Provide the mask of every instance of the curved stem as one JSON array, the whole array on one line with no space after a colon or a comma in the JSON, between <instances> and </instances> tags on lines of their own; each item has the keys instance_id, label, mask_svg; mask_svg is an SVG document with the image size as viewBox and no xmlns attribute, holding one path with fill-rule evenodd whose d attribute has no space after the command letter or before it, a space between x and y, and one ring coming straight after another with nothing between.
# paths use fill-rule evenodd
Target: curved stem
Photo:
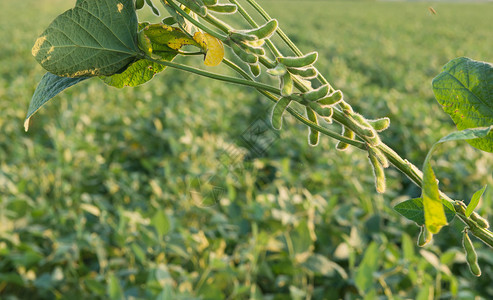
<instances>
[{"instance_id":1,"label":"curved stem","mask_svg":"<svg viewBox=\"0 0 493 300\"><path fill-rule=\"evenodd\" d=\"M293 116L300 121L306 125L312 128L317 130L323 134L340 141L354 146L359 149L366 151L366 147L364 143L350 139L346 137L319 125L309 120L289 106L286 110ZM223 62L232 69L234 70L246 79L253 80L247 73L238 66L232 62L224 58ZM274 102L278 102L278 98L270 93L260 89L257 89L259 92Z\"/></svg>"},{"instance_id":2,"label":"curved stem","mask_svg":"<svg viewBox=\"0 0 493 300\"><path fill-rule=\"evenodd\" d=\"M221 81L227 82L231 83L245 86L249 86L258 89L263 90L279 95L281 94L279 89L275 87L265 84L259 82L232 77L210 72L181 64L168 61L159 60L146 56L146 59L155 63L174 68L189 72L198 75Z\"/></svg>"}]
</instances>

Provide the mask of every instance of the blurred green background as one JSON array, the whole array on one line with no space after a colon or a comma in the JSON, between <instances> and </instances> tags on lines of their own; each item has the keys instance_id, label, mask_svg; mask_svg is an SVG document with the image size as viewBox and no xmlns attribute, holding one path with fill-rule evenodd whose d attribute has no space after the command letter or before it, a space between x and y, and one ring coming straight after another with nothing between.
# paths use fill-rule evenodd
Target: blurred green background
<instances>
[{"instance_id":1,"label":"blurred green background","mask_svg":"<svg viewBox=\"0 0 493 300\"><path fill-rule=\"evenodd\" d=\"M31 56L32 43L57 15L74 5L74 1L50 0L3 1L0 13L0 281L0 299L402 299L493 299L493 252L476 240L483 276L477 279L469 273L461 247L461 223L455 221L424 248L415 247L419 227L394 213L392 207L400 201L419 196L420 191L394 169L388 169L388 192L381 196L375 192L372 175L365 153L352 149L342 153L334 150L335 142L324 137L318 147L307 146L307 129L286 116L282 132L273 132L267 125L271 104L253 90L204 79L169 69L145 86L116 90L93 78L58 95L32 119L29 132L23 132L23 122L31 96L44 72ZM304 52L319 51L318 68L335 87L342 90L357 111L370 118L391 117L391 128L383 133L381 138L405 158L420 166L428 149L437 140L456 128L434 99L430 81L447 61L459 56L493 62L491 29L492 3L444 3L293 1L259 1ZM492 185L492 154L482 153L463 142L445 144L435 155L435 169L443 190L453 198L466 200L484 184ZM487 218L492 216L493 188L488 188L478 211ZM139 18L160 21L145 7ZM176 59L201 67L200 58ZM211 70L231 74L225 68L217 67ZM275 83L265 75L262 80ZM430 14L430 5L438 14Z\"/></svg>"}]
</instances>

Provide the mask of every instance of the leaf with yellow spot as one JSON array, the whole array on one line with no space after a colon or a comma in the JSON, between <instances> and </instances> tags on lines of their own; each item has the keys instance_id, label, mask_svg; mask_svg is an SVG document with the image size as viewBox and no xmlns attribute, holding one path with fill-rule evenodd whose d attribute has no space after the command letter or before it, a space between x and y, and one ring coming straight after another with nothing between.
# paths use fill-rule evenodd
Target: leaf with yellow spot
<instances>
[{"instance_id":1,"label":"leaf with yellow spot","mask_svg":"<svg viewBox=\"0 0 493 300\"><path fill-rule=\"evenodd\" d=\"M222 42L218 39L214 37L207 33L195 32L194 39L200 46L205 52L205 56L204 63L207 66L215 66L219 65L222 61L224 57L224 47Z\"/></svg>"},{"instance_id":2,"label":"leaf with yellow spot","mask_svg":"<svg viewBox=\"0 0 493 300\"><path fill-rule=\"evenodd\" d=\"M132 0L77 0L75 7L58 16L40 36L32 49L32 53L36 60L47 70L55 75L66 77L87 77L116 74L136 59L140 53L137 43L137 18Z\"/></svg>"},{"instance_id":3,"label":"leaf with yellow spot","mask_svg":"<svg viewBox=\"0 0 493 300\"><path fill-rule=\"evenodd\" d=\"M181 49L184 45L192 45L199 46L195 40L191 38L179 28L174 27L163 24L152 24L147 26L141 31L150 41L152 45L153 50L166 51L167 48L163 48L164 45L170 49L168 50L177 50Z\"/></svg>"}]
</instances>

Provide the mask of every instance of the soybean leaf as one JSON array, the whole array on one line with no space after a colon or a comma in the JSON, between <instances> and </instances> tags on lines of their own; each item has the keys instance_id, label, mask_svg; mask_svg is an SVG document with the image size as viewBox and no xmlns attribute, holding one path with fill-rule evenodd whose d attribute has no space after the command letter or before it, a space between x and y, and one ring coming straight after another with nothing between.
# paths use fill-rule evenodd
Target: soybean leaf
<instances>
[{"instance_id":1,"label":"soybean leaf","mask_svg":"<svg viewBox=\"0 0 493 300\"><path fill-rule=\"evenodd\" d=\"M115 74L123 69L130 63L136 59L140 52L137 45L137 18L132 0L79 0L73 8L58 16L40 36L37 40L32 50L32 54L45 69L54 74L65 77L85 77Z\"/></svg>"},{"instance_id":2,"label":"soybean leaf","mask_svg":"<svg viewBox=\"0 0 493 300\"><path fill-rule=\"evenodd\" d=\"M219 65L222 61L224 57L225 52L224 51L224 47L221 41L207 33L197 32L194 35L194 39L201 47L206 53L204 60L204 64L207 66L215 66Z\"/></svg>"},{"instance_id":3,"label":"soybean leaf","mask_svg":"<svg viewBox=\"0 0 493 300\"><path fill-rule=\"evenodd\" d=\"M107 294L111 300L116 300L123 299L124 295L123 290L119 282L119 279L114 275L116 274L110 274L107 284Z\"/></svg>"},{"instance_id":4,"label":"soybean leaf","mask_svg":"<svg viewBox=\"0 0 493 300\"><path fill-rule=\"evenodd\" d=\"M413 199L410 199L402 202L394 206L394 210L403 216L410 220L415 222L421 226L425 224L424 207L422 198L417 198ZM454 210L443 202L445 204L444 209L447 222L451 222L455 215Z\"/></svg>"},{"instance_id":5,"label":"soybean leaf","mask_svg":"<svg viewBox=\"0 0 493 300\"><path fill-rule=\"evenodd\" d=\"M166 67L160 64L144 59L135 62L129 65L127 69L123 72L119 74L115 74L110 76L102 76L101 79L107 84L118 88L122 88L126 86L132 87L140 85L145 83L153 78L155 74L159 73L165 69ZM170 54L170 59L165 59L168 60L173 59L175 55Z\"/></svg>"},{"instance_id":6,"label":"soybean leaf","mask_svg":"<svg viewBox=\"0 0 493 300\"><path fill-rule=\"evenodd\" d=\"M35 91L32 98L29 106L27 115L24 123L24 127L26 131L28 130L30 118L47 102L58 94L62 91L88 78L88 77L71 78L69 77L61 77L53 74L48 71L42 78Z\"/></svg>"},{"instance_id":7,"label":"soybean leaf","mask_svg":"<svg viewBox=\"0 0 493 300\"><path fill-rule=\"evenodd\" d=\"M308 257L306 261L301 264L303 267L317 275L332 277L337 272L343 279L347 279L348 276L344 269L336 263L328 259L324 256L319 254L313 254Z\"/></svg>"},{"instance_id":8,"label":"soybean leaf","mask_svg":"<svg viewBox=\"0 0 493 300\"><path fill-rule=\"evenodd\" d=\"M466 209L465 215L468 217L470 216L478 204L487 186L485 185L483 188L475 192L472 197L471 200Z\"/></svg>"},{"instance_id":9,"label":"soybean leaf","mask_svg":"<svg viewBox=\"0 0 493 300\"><path fill-rule=\"evenodd\" d=\"M432 153L433 153L438 145L447 141L460 140L468 140L486 137L493 128L493 124L492 126L485 128L466 129L458 132L454 132L444 137L434 144L429 151L425 159L423 166L423 182L422 195L424 208L425 224L429 231L435 234L438 233L442 226L446 225L447 223L442 203L439 196L438 183L430 163Z\"/></svg>"},{"instance_id":10,"label":"soybean leaf","mask_svg":"<svg viewBox=\"0 0 493 300\"><path fill-rule=\"evenodd\" d=\"M375 242L371 242L371 243L366 250L363 259L358 268L355 279L355 283L359 290L364 294L371 288L374 281L373 278L373 273L377 271L380 254L378 246Z\"/></svg>"},{"instance_id":11,"label":"soybean leaf","mask_svg":"<svg viewBox=\"0 0 493 300\"><path fill-rule=\"evenodd\" d=\"M422 196L424 209L425 223L426 226L429 231L434 234L438 233L443 226L447 225L447 222L442 202L439 196L439 192L438 183L436 177L429 161L426 161L423 167L423 177Z\"/></svg>"},{"instance_id":12,"label":"soybean leaf","mask_svg":"<svg viewBox=\"0 0 493 300\"><path fill-rule=\"evenodd\" d=\"M459 130L470 128L489 126L493 124L493 65L489 63L477 61L468 58L463 57L452 60L444 66L443 71L433 79L432 84L435 97L446 113L450 115ZM468 140L471 145L481 150L489 152L493 152L493 131L489 135L483 138L479 138Z\"/></svg>"}]
</instances>

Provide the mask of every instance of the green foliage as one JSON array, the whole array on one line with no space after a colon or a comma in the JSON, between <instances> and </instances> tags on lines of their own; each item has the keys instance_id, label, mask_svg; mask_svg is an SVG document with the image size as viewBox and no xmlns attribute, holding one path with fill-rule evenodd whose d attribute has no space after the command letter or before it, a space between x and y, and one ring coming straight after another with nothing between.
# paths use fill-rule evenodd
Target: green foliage
<instances>
[{"instance_id":1,"label":"green foliage","mask_svg":"<svg viewBox=\"0 0 493 300\"><path fill-rule=\"evenodd\" d=\"M485 191L487 186L485 185L483 188L475 192L472 197L466 209L465 214L468 217L472 214L474 210L477 206L478 205L481 198Z\"/></svg>"},{"instance_id":2,"label":"green foliage","mask_svg":"<svg viewBox=\"0 0 493 300\"><path fill-rule=\"evenodd\" d=\"M88 77L71 78L69 77L61 77L53 74L48 71L42 78L35 91L30 102L28 110L26 119L24 122L24 127L27 132L29 125L29 120L44 104L64 90L88 78Z\"/></svg>"},{"instance_id":3,"label":"green foliage","mask_svg":"<svg viewBox=\"0 0 493 300\"><path fill-rule=\"evenodd\" d=\"M32 28L42 28L70 2L58 0L25 0L0 10L3 41L0 69L0 219L0 298L25 299L106 299L122 290L126 298L149 299L250 299L293 299L297 297L317 299L359 299L369 295L410 299L432 295L446 299L491 298L492 261L490 249L475 245L484 276L476 278L469 274L464 254L458 247L462 236L450 228L462 226L454 221L424 249L414 247L418 228L388 208L403 195L410 198L419 196L419 191L393 170L387 171L387 193L381 196L369 189L373 181L365 153L349 148L344 153L332 152L335 143L323 138L316 149L305 144L304 129L287 116L283 121L290 129L281 132L282 142L277 141L260 157L242 159L238 173L230 173L215 159L228 145L251 153L240 137L260 117L268 118L269 110L253 91L197 78L172 70L145 85L122 91L109 88L96 80L66 90L31 120L37 124L26 137L21 128L29 98L44 71L33 64L29 49L36 34ZM425 3L329 3L317 2L323 9L318 10L289 1L270 1L264 7L275 15L304 50L316 49L325 56L319 60L320 67L358 108L373 117L389 115L394 125L381 138L412 161L421 162L431 144L453 129L432 96L428 82L449 59L464 55L487 60L491 47L488 7L478 4L439 4L436 17L430 16ZM436 173L444 189L458 199L469 199L479 186L492 183L491 172L492 157L461 143L448 148L445 156L436 156ZM381 252L368 295L360 294L355 285L355 275L372 240ZM204 207L199 204L208 201L206 193L190 194L186 184L200 178L205 191L210 173L217 176L209 181L225 189L214 206ZM302 243L310 250L293 256L286 238L309 232L311 236ZM479 212L486 217L492 216L492 191L486 189ZM307 17L301 26L292 22L300 14ZM283 10L275 9L282 2Z\"/></svg>"},{"instance_id":4,"label":"green foliage","mask_svg":"<svg viewBox=\"0 0 493 300\"><path fill-rule=\"evenodd\" d=\"M490 126L493 122L493 95L491 92L493 89L493 66L489 63L476 61L463 57L452 60L444 66L442 73L433 79L433 88L436 98L443 108L451 117L459 130L479 127ZM476 139L468 140L468 142L475 147L484 151L493 152L493 131L488 136Z\"/></svg>"},{"instance_id":5,"label":"green foliage","mask_svg":"<svg viewBox=\"0 0 493 300\"><path fill-rule=\"evenodd\" d=\"M424 207L422 198L417 198L413 199L410 199L402 202L396 205L394 209L403 216L421 226L426 224L425 223ZM444 209L447 222L451 222L455 215L455 212L448 207L449 206L444 206Z\"/></svg>"},{"instance_id":6,"label":"green foliage","mask_svg":"<svg viewBox=\"0 0 493 300\"><path fill-rule=\"evenodd\" d=\"M137 45L137 18L132 0L100 0L96 1L86 0L76 1L75 7L58 16L40 36L37 40L32 50L32 54L43 67L55 75L67 77L85 77L105 75L111 75L121 70L136 58L139 53Z\"/></svg>"},{"instance_id":7,"label":"green foliage","mask_svg":"<svg viewBox=\"0 0 493 300\"><path fill-rule=\"evenodd\" d=\"M432 154L439 144L451 141L469 140L482 139L487 138L488 135L493 128L493 124L492 126L484 128L467 129L449 134L442 138L431 147L425 159L423 166L423 178L422 197L424 206L425 222L426 227L433 233L437 233L443 226L447 224L441 198L439 195L438 182L436 178L430 162ZM445 201L444 204L450 206L453 204Z\"/></svg>"}]
</instances>

